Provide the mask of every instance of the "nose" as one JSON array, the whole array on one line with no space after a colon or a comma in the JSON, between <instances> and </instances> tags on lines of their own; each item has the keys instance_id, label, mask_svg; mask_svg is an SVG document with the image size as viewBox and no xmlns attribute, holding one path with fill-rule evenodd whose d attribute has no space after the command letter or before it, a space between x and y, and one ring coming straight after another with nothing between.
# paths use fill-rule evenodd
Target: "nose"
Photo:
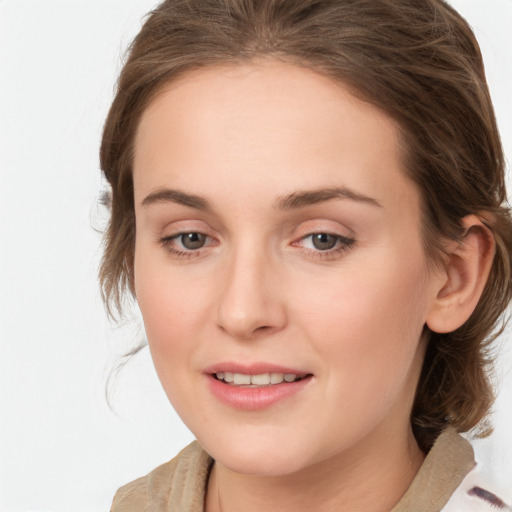
<instances>
[{"instance_id":1,"label":"nose","mask_svg":"<svg viewBox=\"0 0 512 512\"><path fill-rule=\"evenodd\" d=\"M231 260L223 276L223 282L217 312L217 323L220 329L239 340L249 340L265 334L269 335L277 332L284 328L287 322L286 311L278 270L274 268L268 258L263 254L258 254L248 250L244 254L240 250Z\"/></svg>"}]
</instances>

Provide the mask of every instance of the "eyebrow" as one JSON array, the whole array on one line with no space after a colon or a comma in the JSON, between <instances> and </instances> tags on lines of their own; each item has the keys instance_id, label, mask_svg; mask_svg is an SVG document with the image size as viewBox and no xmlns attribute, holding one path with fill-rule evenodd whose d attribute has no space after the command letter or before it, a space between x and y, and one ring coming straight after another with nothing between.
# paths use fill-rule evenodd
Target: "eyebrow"
<instances>
[{"instance_id":1,"label":"eyebrow","mask_svg":"<svg viewBox=\"0 0 512 512\"><path fill-rule=\"evenodd\" d=\"M346 187L335 187L306 191L298 191L279 198L275 203L275 207L280 210L292 210L329 201L333 199L348 199L382 208L382 205L375 199L354 191ZM158 203L163 203L170 202L196 209L209 212L214 211L209 201L202 197L177 190L164 188L151 193L143 199L141 206L146 207Z\"/></svg>"},{"instance_id":2,"label":"eyebrow","mask_svg":"<svg viewBox=\"0 0 512 512\"><path fill-rule=\"evenodd\" d=\"M199 196L185 193L177 190L164 188L151 193L143 199L141 206L146 207L158 203L162 203L171 202L192 208L204 211L212 211L212 208L209 202L205 199Z\"/></svg>"},{"instance_id":3,"label":"eyebrow","mask_svg":"<svg viewBox=\"0 0 512 512\"><path fill-rule=\"evenodd\" d=\"M375 199L354 191L346 187L336 187L332 188L325 188L316 190L295 192L291 194L278 199L277 203L277 207L282 210L289 210L296 209L311 205L322 203L334 199L348 199L382 208L382 205Z\"/></svg>"}]
</instances>

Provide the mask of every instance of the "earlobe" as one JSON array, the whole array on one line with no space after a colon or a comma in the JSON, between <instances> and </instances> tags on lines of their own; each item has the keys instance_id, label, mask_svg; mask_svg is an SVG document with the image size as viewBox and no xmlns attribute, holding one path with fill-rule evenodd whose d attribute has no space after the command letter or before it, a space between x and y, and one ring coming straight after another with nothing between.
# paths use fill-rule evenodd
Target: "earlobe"
<instances>
[{"instance_id":1,"label":"earlobe","mask_svg":"<svg viewBox=\"0 0 512 512\"><path fill-rule=\"evenodd\" d=\"M462 326L469 318L475 309L482 294L490 272L495 252L495 242L493 234L489 227L476 215L470 215L461 220L466 230L461 240L449 248L446 259L444 276L426 321L427 326L434 332L443 333L451 332Z\"/></svg>"}]
</instances>

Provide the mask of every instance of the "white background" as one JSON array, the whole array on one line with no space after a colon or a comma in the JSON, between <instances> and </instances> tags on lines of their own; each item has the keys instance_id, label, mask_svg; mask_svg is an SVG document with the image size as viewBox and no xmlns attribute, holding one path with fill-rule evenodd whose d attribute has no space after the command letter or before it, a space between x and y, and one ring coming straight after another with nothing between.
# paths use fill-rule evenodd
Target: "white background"
<instances>
[{"instance_id":1,"label":"white background","mask_svg":"<svg viewBox=\"0 0 512 512\"><path fill-rule=\"evenodd\" d=\"M116 488L174 456L192 438L170 407L153 371L147 349L128 364L116 381L113 403L116 415L108 408L104 396L106 379L121 354L144 338L135 323L117 327L107 324L99 296L96 276L101 238L92 227L101 227L106 215L95 205L102 185L97 156L102 124L108 108L124 48L139 28L142 15L156 2L149 0L0 0L0 512L43 510L55 512L98 512L108 510ZM512 102L509 91L512 80L512 0L453 0L454 4L474 27L484 53L490 85L508 159L512 154ZM475 442L477 457L485 466L485 477L493 490L512 503L512 392L512 335L504 335L498 372L500 392L495 415L496 433L488 440Z\"/></svg>"}]
</instances>

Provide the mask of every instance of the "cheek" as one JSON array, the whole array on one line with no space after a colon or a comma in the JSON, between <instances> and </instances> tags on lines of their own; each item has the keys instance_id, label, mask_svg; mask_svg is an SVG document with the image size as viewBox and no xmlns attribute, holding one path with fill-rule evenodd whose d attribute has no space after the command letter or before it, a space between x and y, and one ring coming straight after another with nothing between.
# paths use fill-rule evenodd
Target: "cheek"
<instances>
[{"instance_id":1,"label":"cheek","mask_svg":"<svg viewBox=\"0 0 512 512\"><path fill-rule=\"evenodd\" d=\"M189 424L190 404L194 404L196 399L194 391L198 374L194 365L194 358L201 327L204 323L199 319L198 308L198 296L189 288L182 289L175 280L167 279L162 279L161 275L155 276L149 272L139 274L140 278L136 284L138 293L137 298L144 322L149 348L155 369L162 386L170 402L186 423ZM192 331L197 336L190 336Z\"/></svg>"},{"instance_id":2,"label":"cheek","mask_svg":"<svg viewBox=\"0 0 512 512\"><path fill-rule=\"evenodd\" d=\"M204 309L202 305L207 295L205 287L200 294L195 288L193 280L185 283L180 278L180 272L170 272L167 265L159 263L156 258L147 256L141 251L136 251L135 264L135 288L137 300L143 319L149 346L156 369L163 382L184 372L189 364L191 352L194 346L193 342L190 338L190 332L198 332L204 322Z\"/></svg>"},{"instance_id":3,"label":"cheek","mask_svg":"<svg viewBox=\"0 0 512 512\"><path fill-rule=\"evenodd\" d=\"M366 261L359 272L357 268L347 268L340 272L338 277L313 290L308 295L308 300L302 301L295 316L304 319L301 327L309 336L324 359L337 362L326 369L333 374L333 379L346 379L348 388L352 387L354 382L366 383L368 388L382 387L384 382L399 382L405 379L414 361L423 329L428 303L428 292L423 267L414 261L409 262L390 257L382 258L372 264Z\"/></svg>"}]
</instances>

